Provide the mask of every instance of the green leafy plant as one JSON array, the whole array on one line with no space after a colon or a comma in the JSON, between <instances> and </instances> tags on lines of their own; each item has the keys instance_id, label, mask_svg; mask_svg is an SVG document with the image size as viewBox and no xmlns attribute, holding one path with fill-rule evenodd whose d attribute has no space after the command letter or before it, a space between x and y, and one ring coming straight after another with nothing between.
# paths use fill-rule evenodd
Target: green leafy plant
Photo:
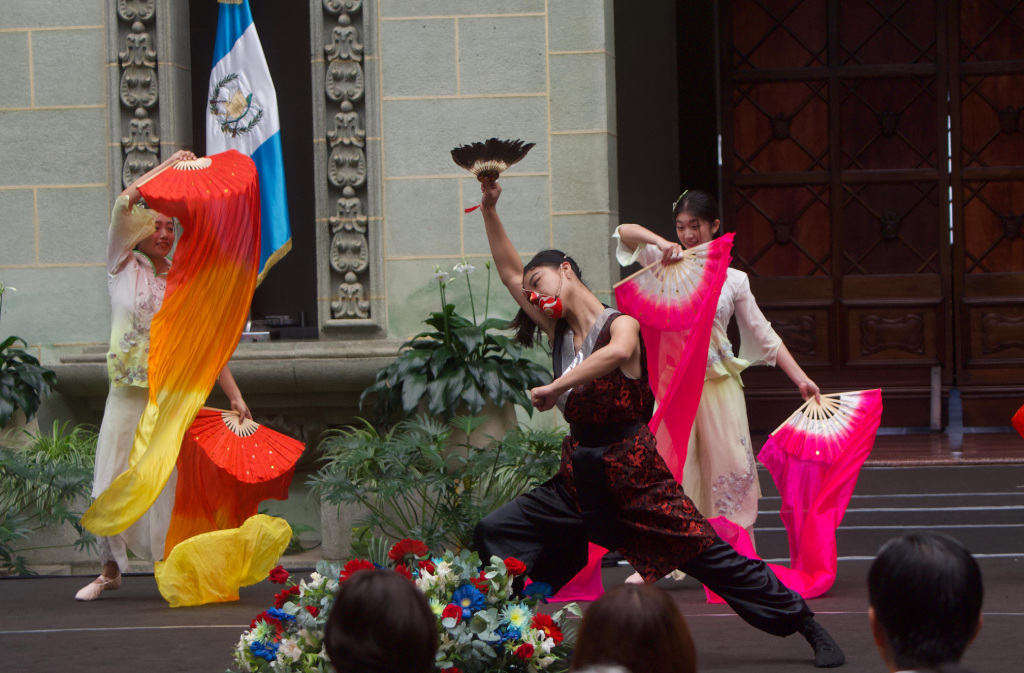
<instances>
[{"instance_id":1,"label":"green leafy plant","mask_svg":"<svg viewBox=\"0 0 1024 673\"><path fill-rule=\"evenodd\" d=\"M545 368L523 356L522 348L507 336L497 332L508 327L507 320L488 317L491 263L485 263L487 271L487 289L485 295L484 319L478 323L470 275L476 269L465 262L455 265L453 273L465 276L473 319L458 315L453 304L446 303L446 291L451 275L435 266L435 278L438 282L442 311L432 312L424 322L433 329L420 333L404 344L397 358L389 365L378 372L375 382L364 391L360 399L361 407L368 395L376 395L376 412L378 423L385 424L395 417L406 417L416 412L424 399L428 413L447 419L457 413L462 402L469 414L477 414L484 408L488 397L499 407L510 401L520 406L532 416L533 409L528 393L529 389L549 383L550 375Z\"/></svg>"},{"instance_id":2,"label":"green leafy plant","mask_svg":"<svg viewBox=\"0 0 1024 673\"><path fill-rule=\"evenodd\" d=\"M452 447L452 437L457 429L467 437L484 419L459 415L446 423L422 416L408 419L383 432L369 424L330 432L321 444L324 454L320 470L309 481L315 492L329 504L363 506L367 514L355 531L355 546L368 555L373 534L398 539L412 535L435 549L447 548L460 549L471 547L473 528L482 517L554 475L560 460L562 432L518 427L480 448L464 444Z\"/></svg>"},{"instance_id":3,"label":"green leafy plant","mask_svg":"<svg viewBox=\"0 0 1024 673\"><path fill-rule=\"evenodd\" d=\"M96 539L81 527L79 522L81 514L74 505L89 496L92 484L96 439L96 432L88 426L79 426L67 431L67 424L55 423L51 433L27 433L32 440L18 451L0 446L0 574L30 575L34 573L23 554L39 547L17 547L33 534L47 527L69 524L79 533L74 545L78 549L93 548Z\"/></svg>"},{"instance_id":4,"label":"green leafy plant","mask_svg":"<svg viewBox=\"0 0 1024 673\"><path fill-rule=\"evenodd\" d=\"M20 408L24 413L27 420L31 420L35 415L41 403L41 398L56 386L56 373L39 365L39 360L17 345L27 348L27 343L19 337L11 336L0 343L0 428L5 428L14 412ZM0 311L2 311L3 294L16 289L0 282Z\"/></svg>"}]
</instances>

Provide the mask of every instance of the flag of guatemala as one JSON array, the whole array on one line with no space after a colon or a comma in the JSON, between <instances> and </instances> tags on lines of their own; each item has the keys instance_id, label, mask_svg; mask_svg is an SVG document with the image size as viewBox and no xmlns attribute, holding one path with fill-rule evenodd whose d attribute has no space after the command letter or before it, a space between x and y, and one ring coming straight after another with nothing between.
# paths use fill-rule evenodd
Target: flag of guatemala
<instances>
[{"instance_id":1,"label":"flag of guatemala","mask_svg":"<svg viewBox=\"0 0 1024 673\"><path fill-rule=\"evenodd\" d=\"M251 157L258 169L261 204L261 241L259 281L263 280L269 268L291 249L291 237L280 134L280 125L275 91L247 0L222 1L220 5L207 110L206 146L208 155L233 149Z\"/></svg>"}]
</instances>

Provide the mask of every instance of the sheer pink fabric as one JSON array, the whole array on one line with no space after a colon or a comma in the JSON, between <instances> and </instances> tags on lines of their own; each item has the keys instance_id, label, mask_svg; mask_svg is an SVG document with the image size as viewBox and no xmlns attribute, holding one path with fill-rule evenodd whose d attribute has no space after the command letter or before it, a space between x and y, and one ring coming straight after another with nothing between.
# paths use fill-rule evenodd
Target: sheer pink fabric
<instances>
[{"instance_id":1,"label":"sheer pink fabric","mask_svg":"<svg viewBox=\"0 0 1024 673\"><path fill-rule=\"evenodd\" d=\"M639 320L646 352L649 382L659 404L649 424L657 439L659 452L677 481L681 481L688 441L703 386L713 321L731 257L733 234L728 233L702 246L696 263L701 265L699 280L684 294L655 294L650 291L649 275L662 265L658 262L615 287L618 310ZM588 565L554 596L553 600L594 600L604 593L600 578L603 548L590 544Z\"/></svg>"},{"instance_id":2,"label":"sheer pink fabric","mask_svg":"<svg viewBox=\"0 0 1024 673\"><path fill-rule=\"evenodd\" d=\"M835 533L844 515L855 487L859 472L873 446L882 411L881 390L875 389L844 395L854 408L840 432L840 449L818 453L808 448L823 440L804 430L795 429L790 420L769 437L758 456L772 476L782 497L780 514L787 531L791 560L790 567L768 564L784 584L806 598L820 596L830 589L836 578L838 556ZM751 558L758 558L746 531L724 517L717 517L710 520L717 533L739 552ZM706 589L709 603L721 603L725 601ZM837 433L833 427L829 443L834 445Z\"/></svg>"}]
</instances>

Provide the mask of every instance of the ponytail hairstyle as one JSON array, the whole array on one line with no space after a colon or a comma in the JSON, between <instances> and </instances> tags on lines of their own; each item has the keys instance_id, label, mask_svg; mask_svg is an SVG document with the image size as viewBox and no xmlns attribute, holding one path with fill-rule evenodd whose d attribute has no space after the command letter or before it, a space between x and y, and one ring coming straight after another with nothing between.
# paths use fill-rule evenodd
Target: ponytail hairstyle
<instances>
[{"instance_id":1,"label":"ponytail hairstyle","mask_svg":"<svg viewBox=\"0 0 1024 673\"><path fill-rule=\"evenodd\" d=\"M682 213L686 213L702 221L713 223L716 219L720 219L717 201L710 193L702 190L686 190L679 198L673 208L673 218L677 217Z\"/></svg>"},{"instance_id":2,"label":"ponytail hairstyle","mask_svg":"<svg viewBox=\"0 0 1024 673\"><path fill-rule=\"evenodd\" d=\"M576 276L582 283L582 273L576 261L561 251L552 249L539 252L524 266L523 273L524 277L531 270L538 267L545 266L557 269L567 261ZM533 347L541 328L530 318L525 309L520 308L516 315L508 324L508 329L515 329L514 341L528 348Z\"/></svg>"}]
</instances>

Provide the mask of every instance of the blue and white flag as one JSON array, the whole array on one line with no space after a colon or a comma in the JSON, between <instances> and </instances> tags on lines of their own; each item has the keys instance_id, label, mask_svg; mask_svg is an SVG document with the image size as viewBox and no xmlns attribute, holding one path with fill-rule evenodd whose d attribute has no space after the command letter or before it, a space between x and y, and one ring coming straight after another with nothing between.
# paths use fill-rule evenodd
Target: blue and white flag
<instances>
[{"instance_id":1,"label":"blue and white flag","mask_svg":"<svg viewBox=\"0 0 1024 673\"><path fill-rule=\"evenodd\" d=\"M247 0L221 0L207 107L206 149L208 155L234 149L252 158L258 170L261 206L261 241L259 281L263 280L269 268L291 249L291 238L276 94Z\"/></svg>"}]
</instances>

